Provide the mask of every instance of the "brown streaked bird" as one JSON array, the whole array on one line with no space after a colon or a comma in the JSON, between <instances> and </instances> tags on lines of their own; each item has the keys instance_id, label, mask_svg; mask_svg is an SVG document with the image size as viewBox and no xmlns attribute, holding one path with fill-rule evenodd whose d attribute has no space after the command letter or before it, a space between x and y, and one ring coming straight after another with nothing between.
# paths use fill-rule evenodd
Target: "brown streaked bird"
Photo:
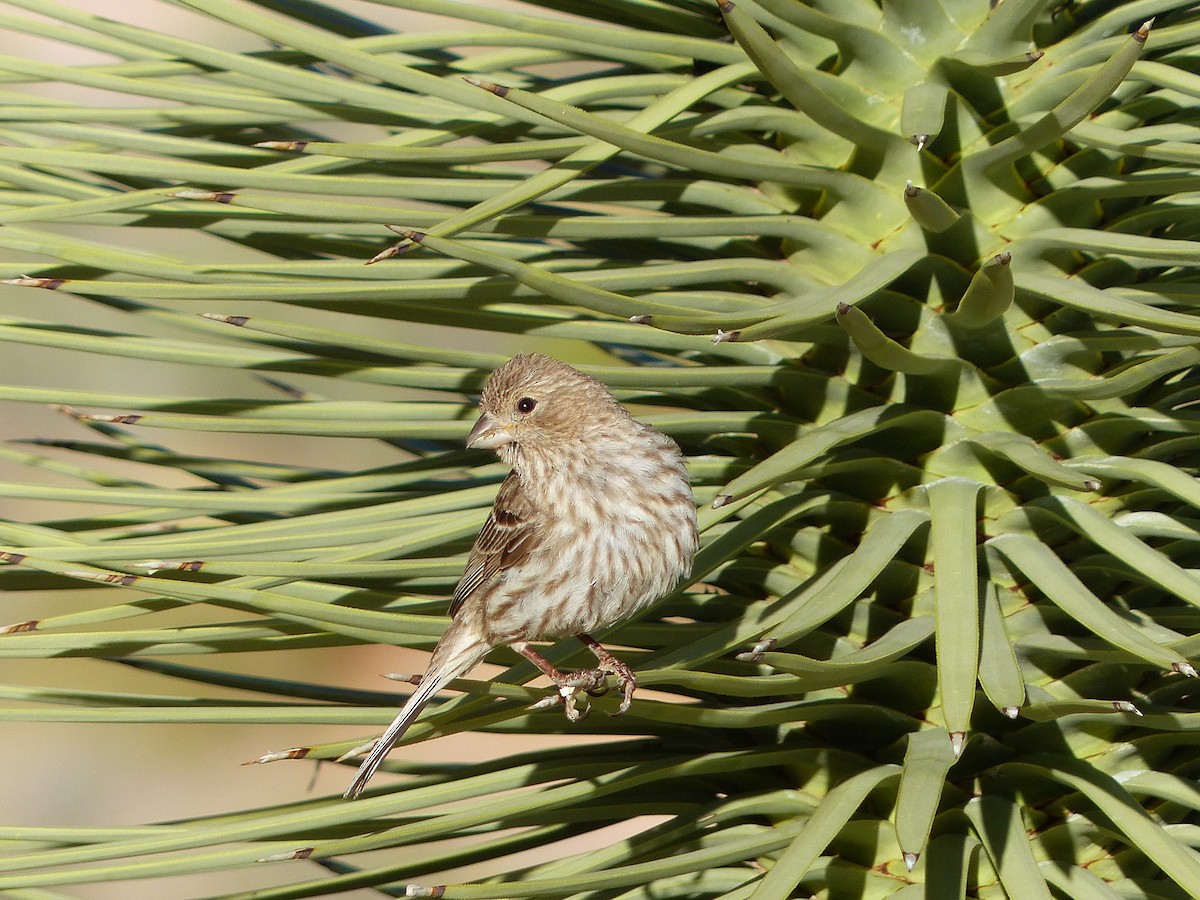
<instances>
[{"instance_id":1,"label":"brown streaked bird","mask_svg":"<svg viewBox=\"0 0 1200 900\"><path fill-rule=\"evenodd\" d=\"M540 353L517 356L493 372L481 395L480 415L467 440L467 447L493 449L512 470L500 487L491 512L477 538L449 609L451 623L435 648L428 669L394 721L377 741L347 755L371 748L344 796L357 798L388 752L438 690L476 666L493 647L509 645L534 663L556 685L569 719L577 720L576 693L601 691L611 673L624 692L619 712L628 710L637 682L631 669L604 649L590 634L642 610L688 575L698 542L695 506L682 455L674 441L649 426L635 421L598 380ZM575 636L597 656L598 668L563 674L528 645L530 641Z\"/></svg>"}]
</instances>

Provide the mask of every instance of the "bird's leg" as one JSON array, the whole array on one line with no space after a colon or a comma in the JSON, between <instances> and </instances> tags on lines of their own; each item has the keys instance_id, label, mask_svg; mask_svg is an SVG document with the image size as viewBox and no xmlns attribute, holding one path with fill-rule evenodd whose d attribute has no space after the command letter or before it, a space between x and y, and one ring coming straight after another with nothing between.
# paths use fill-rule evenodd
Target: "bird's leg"
<instances>
[{"instance_id":1,"label":"bird's leg","mask_svg":"<svg viewBox=\"0 0 1200 900\"><path fill-rule=\"evenodd\" d=\"M578 635L578 639L595 655L599 662L597 672L615 675L622 690L622 701L615 715L621 715L628 711L637 685L636 675L628 665L611 654L598 642L587 633Z\"/></svg>"},{"instance_id":2,"label":"bird's leg","mask_svg":"<svg viewBox=\"0 0 1200 900\"><path fill-rule=\"evenodd\" d=\"M577 672L563 673L526 643L522 642L513 645L514 649L529 660L558 687L558 696L554 698L556 703L561 702L568 720L572 722L580 721L590 712L590 706L581 710L576 707L576 696L582 690L590 693L605 686L606 673L599 669Z\"/></svg>"}]
</instances>

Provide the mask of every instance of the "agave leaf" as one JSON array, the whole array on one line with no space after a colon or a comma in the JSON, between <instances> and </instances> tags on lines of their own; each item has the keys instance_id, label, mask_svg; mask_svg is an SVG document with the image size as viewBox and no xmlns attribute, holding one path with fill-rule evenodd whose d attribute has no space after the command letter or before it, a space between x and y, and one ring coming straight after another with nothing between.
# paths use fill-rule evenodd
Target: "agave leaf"
<instances>
[{"instance_id":1,"label":"agave leaf","mask_svg":"<svg viewBox=\"0 0 1200 900\"><path fill-rule=\"evenodd\" d=\"M790 896L799 880L841 828L854 814L870 792L886 780L896 777L897 771L894 766L881 766L857 774L829 792L819 809L807 821L783 853L757 886L752 896L756 900L767 898L785 898Z\"/></svg>"},{"instance_id":2,"label":"agave leaf","mask_svg":"<svg viewBox=\"0 0 1200 900\"><path fill-rule=\"evenodd\" d=\"M1048 900L1052 897L1027 841L1019 804L995 794L973 799L965 808L965 812L989 855L1008 895Z\"/></svg>"}]
</instances>

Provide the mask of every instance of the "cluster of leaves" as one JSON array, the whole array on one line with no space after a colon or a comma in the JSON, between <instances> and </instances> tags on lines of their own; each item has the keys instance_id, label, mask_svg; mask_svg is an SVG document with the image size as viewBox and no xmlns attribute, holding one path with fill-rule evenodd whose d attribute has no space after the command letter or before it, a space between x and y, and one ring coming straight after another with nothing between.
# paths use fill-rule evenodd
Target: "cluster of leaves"
<instances>
[{"instance_id":1,"label":"cluster of leaves","mask_svg":"<svg viewBox=\"0 0 1200 900\"><path fill-rule=\"evenodd\" d=\"M193 367L245 372L246 397L114 393L0 385L0 400L73 405L98 439L0 449L4 459L78 478L79 487L0 483L0 496L125 506L124 513L0 523L4 589L96 588L90 609L8 627L0 658L118 657L162 674L261 692L262 705L28 688L19 695L45 704L0 717L126 721L386 723L395 696L232 674L163 657L381 642L427 649L445 624L439 613L504 471L484 456L462 452L474 391L506 354L394 341L399 322L446 325L605 354L590 370L684 447L703 512L694 579L652 612L607 634L650 689L621 720L596 715L575 731L609 738L587 749L554 747L473 766L411 763L400 748L362 802L323 797L123 833L45 830L43 847L0 859L0 891L31 898L40 886L203 872L287 857L320 862L318 878L253 894L294 898L367 886L407 895L780 898L807 893L843 896L1182 897L1200 893L1192 688L1200 618L1196 389L1197 342L1198 12L1180 0L1056 4L1047 0L739 0L537 0L571 18L438 0L380 0L468 22L452 31L400 35L309 0L171 0L257 37L265 49L242 54L36 0L4 0L0 26L107 53L112 61L87 67L1 58L0 246L48 258L3 273L14 286L62 291L123 316L120 332L13 315L0 322L4 342ZM393 443L404 461L365 472L190 455L171 448L175 431L352 437ZM536 672L523 662L432 709L405 742L458 731L562 734L560 715L529 711ZM639 815L666 817L662 824L601 850L525 867L507 857ZM210 238L262 261L196 260L131 248L145 228ZM322 379L443 393L439 400L337 401L317 394ZM139 106L72 103L19 92L43 80L139 96ZM113 457L200 477L204 488L166 488L105 473ZM506 870L498 880L430 888L408 883L483 858ZM170 612L196 603L229 613L228 622L172 626ZM264 759L334 759L356 740L294 749ZM251 372L313 384L265 399ZM226 315L230 303L273 300L278 316ZM362 867L352 853L403 847L389 866ZM117 226L109 243L51 224ZM344 331L310 319L308 309L346 316ZM403 241L380 252L385 223L400 226Z\"/></svg>"}]
</instances>

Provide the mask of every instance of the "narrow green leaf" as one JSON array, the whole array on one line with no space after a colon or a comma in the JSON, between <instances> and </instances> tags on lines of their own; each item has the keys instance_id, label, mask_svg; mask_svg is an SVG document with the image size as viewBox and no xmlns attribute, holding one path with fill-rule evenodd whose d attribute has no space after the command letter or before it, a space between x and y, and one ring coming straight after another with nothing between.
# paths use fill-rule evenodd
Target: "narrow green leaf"
<instances>
[{"instance_id":1,"label":"narrow green leaf","mask_svg":"<svg viewBox=\"0 0 1200 900\"><path fill-rule=\"evenodd\" d=\"M1112 375L1105 374L1086 379L1038 379L1039 388L1051 394L1082 400L1105 399L1124 397L1139 391L1166 376L1200 365L1200 348L1186 347L1155 356L1145 361L1122 367L1120 371Z\"/></svg>"},{"instance_id":2,"label":"narrow green leaf","mask_svg":"<svg viewBox=\"0 0 1200 900\"><path fill-rule=\"evenodd\" d=\"M1120 85L1140 55L1150 32L1150 22L1146 22L1124 42L1120 50L1081 86L1057 107L1031 125L1003 141L967 157L965 164L976 173L1011 163L1040 149L1055 140L1059 139L1098 108Z\"/></svg>"},{"instance_id":3,"label":"narrow green leaf","mask_svg":"<svg viewBox=\"0 0 1200 900\"><path fill-rule=\"evenodd\" d=\"M1008 896L1031 900L1054 900L1039 869L1028 840L1026 827L1022 819L1020 806L1007 798L992 793L974 798L966 804L965 811L990 857Z\"/></svg>"},{"instance_id":4,"label":"narrow green leaf","mask_svg":"<svg viewBox=\"0 0 1200 900\"><path fill-rule=\"evenodd\" d=\"M648 319L660 316L690 317L692 312L684 308L667 305L644 299L632 298L601 290L505 257L480 249L469 244L419 232L397 230L401 235L433 250L507 274L526 286L562 302L627 319ZM738 325L760 321L766 316L749 312L735 318Z\"/></svg>"},{"instance_id":5,"label":"narrow green leaf","mask_svg":"<svg viewBox=\"0 0 1200 900\"><path fill-rule=\"evenodd\" d=\"M1173 465L1159 460L1114 456L1102 456L1063 461L1065 465L1096 477L1127 480L1157 488L1177 498L1195 509L1200 509L1200 485L1193 476Z\"/></svg>"},{"instance_id":6,"label":"narrow green leaf","mask_svg":"<svg viewBox=\"0 0 1200 900\"><path fill-rule=\"evenodd\" d=\"M1038 500L1036 505L1050 510L1069 523L1080 535L1104 549L1114 557L1133 567L1141 576L1195 606L1200 606L1200 580L1162 553L1152 548L1089 504L1064 496L1054 496Z\"/></svg>"},{"instance_id":7,"label":"narrow green leaf","mask_svg":"<svg viewBox=\"0 0 1200 900\"><path fill-rule=\"evenodd\" d=\"M817 660L791 653L767 652L754 654L756 662L761 654L761 662L778 670L801 676L812 676L821 683L848 684L853 682L839 679L867 680L873 677L890 662L908 653L925 642L935 632L932 617L921 616L904 620L862 648L827 661Z\"/></svg>"},{"instance_id":8,"label":"narrow green leaf","mask_svg":"<svg viewBox=\"0 0 1200 900\"><path fill-rule=\"evenodd\" d=\"M838 285L810 293L801 304L789 299L786 309L774 317L742 329L732 340L751 341L783 336L824 321L835 314L841 303L852 307L885 288L925 258L924 251L913 249L899 249L874 258L848 280Z\"/></svg>"},{"instance_id":9,"label":"narrow green leaf","mask_svg":"<svg viewBox=\"0 0 1200 900\"><path fill-rule=\"evenodd\" d=\"M785 900L790 897L804 875L833 839L856 814L870 792L886 780L896 777L900 771L897 766L883 765L861 772L831 789L818 808L808 819L805 825L757 886L752 896L753 900Z\"/></svg>"},{"instance_id":10,"label":"narrow green leaf","mask_svg":"<svg viewBox=\"0 0 1200 900\"><path fill-rule=\"evenodd\" d=\"M928 515L923 510L896 510L878 519L863 536L858 545L851 553L831 566L815 579L797 591L794 612L764 635L764 640L774 645L785 646L830 619L859 597L896 556L915 531L928 521Z\"/></svg>"},{"instance_id":11,"label":"narrow green leaf","mask_svg":"<svg viewBox=\"0 0 1200 900\"><path fill-rule=\"evenodd\" d=\"M998 58L981 51L967 49L955 53L950 58L983 74L994 77L1002 77L1024 71L1037 62L1046 54L1040 50L1031 50L1020 52L1005 58Z\"/></svg>"},{"instance_id":12,"label":"narrow green leaf","mask_svg":"<svg viewBox=\"0 0 1200 900\"><path fill-rule=\"evenodd\" d=\"M1097 636L1155 666L1189 673L1193 671L1190 663L1181 655L1151 640L1131 622L1121 617L1092 593L1047 546L1034 538L1018 534L1004 534L989 540L988 545L998 551L1024 574L1032 583L1065 612Z\"/></svg>"},{"instance_id":13,"label":"narrow green leaf","mask_svg":"<svg viewBox=\"0 0 1200 900\"><path fill-rule=\"evenodd\" d=\"M1001 456L1035 477L1049 484L1062 486L1081 491L1098 491L1101 486L1099 481L1055 460L1032 439L1022 434L995 431L972 435L968 440Z\"/></svg>"},{"instance_id":14,"label":"narrow green leaf","mask_svg":"<svg viewBox=\"0 0 1200 900\"><path fill-rule=\"evenodd\" d=\"M524 108L544 116L566 127L643 157L681 168L740 180L753 179L828 191L840 197L853 189L870 190L866 185L859 185L855 176L845 172L783 162L764 161L759 155L733 156L696 148L643 133L541 95L479 79L467 79L481 88Z\"/></svg>"},{"instance_id":15,"label":"narrow green leaf","mask_svg":"<svg viewBox=\"0 0 1200 900\"><path fill-rule=\"evenodd\" d=\"M1121 297L1115 293L1094 288L1077 278L1060 278L1021 272L1016 279L1019 290L1062 306L1081 311L1101 319L1143 326L1151 330L1200 337L1200 318L1193 315L1156 308Z\"/></svg>"},{"instance_id":16,"label":"narrow green leaf","mask_svg":"<svg viewBox=\"0 0 1200 900\"><path fill-rule=\"evenodd\" d=\"M1094 804L1128 840L1130 846L1135 847L1185 890L1192 891L1200 882L1200 859L1192 849L1173 837L1139 805L1117 780L1084 761L1043 754L1033 754L1021 762L1001 764L997 769L1023 773L1041 779L1050 778L1080 793L1090 804ZM1027 847L1022 826L1022 846Z\"/></svg>"},{"instance_id":17,"label":"narrow green leaf","mask_svg":"<svg viewBox=\"0 0 1200 900\"><path fill-rule=\"evenodd\" d=\"M982 606L979 681L985 695L994 706L1008 717L1015 718L1025 702L1026 696L1025 684L1012 643L1007 630L998 597L998 590L994 582L989 580L982 583Z\"/></svg>"},{"instance_id":18,"label":"narrow green leaf","mask_svg":"<svg viewBox=\"0 0 1200 900\"><path fill-rule=\"evenodd\" d=\"M1059 860L1047 860L1038 865L1047 884L1073 900L1122 900L1123 895L1106 881L1089 869L1079 865L1074 865L1064 868Z\"/></svg>"},{"instance_id":19,"label":"narrow green leaf","mask_svg":"<svg viewBox=\"0 0 1200 900\"><path fill-rule=\"evenodd\" d=\"M930 232L939 233L946 231L960 220L960 214L947 204L941 197L931 190L917 186L909 180L904 191L904 202L912 218L922 228Z\"/></svg>"},{"instance_id":20,"label":"narrow green leaf","mask_svg":"<svg viewBox=\"0 0 1200 900\"><path fill-rule=\"evenodd\" d=\"M956 757L960 754L969 726L974 703L980 652L980 603L977 564L977 495L981 485L969 479L949 477L928 486L931 528L931 557L935 572L934 593L936 616L936 648L938 667L938 681L946 727Z\"/></svg>"},{"instance_id":21,"label":"narrow green leaf","mask_svg":"<svg viewBox=\"0 0 1200 900\"><path fill-rule=\"evenodd\" d=\"M880 367L893 371L916 375L930 374L964 366L958 357L942 357L919 354L905 347L886 335L857 307L842 303L837 306L836 320L849 334L855 345L864 356Z\"/></svg>"},{"instance_id":22,"label":"narrow green leaf","mask_svg":"<svg viewBox=\"0 0 1200 900\"><path fill-rule=\"evenodd\" d=\"M727 484L713 503L717 507L787 480L830 449L850 443L864 436L899 426L943 422L945 417L928 410L908 410L878 406L850 414L812 430Z\"/></svg>"},{"instance_id":23,"label":"narrow green leaf","mask_svg":"<svg viewBox=\"0 0 1200 900\"><path fill-rule=\"evenodd\" d=\"M1013 302L1015 290L1013 276L1010 266L1011 254L1006 252L994 257L976 271L957 308L946 317L949 323L971 329L981 328L1001 318Z\"/></svg>"},{"instance_id":24,"label":"narrow green leaf","mask_svg":"<svg viewBox=\"0 0 1200 900\"><path fill-rule=\"evenodd\" d=\"M949 900L963 900L967 895L968 878L973 866L973 860L982 845L972 834L950 832L933 838L928 844L928 848L923 857L924 883L913 886L923 888L917 899L931 900L945 898Z\"/></svg>"},{"instance_id":25,"label":"narrow green leaf","mask_svg":"<svg viewBox=\"0 0 1200 900\"><path fill-rule=\"evenodd\" d=\"M942 130L949 90L945 84L933 81L923 81L911 87L904 93L901 110L900 123L900 132L903 137L917 146L918 150L923 149L936 138ZM931 230L940 231L945 228L934 228Z\"/></svg>"},{"instance_id":26,"label":"narrow green leaf","mask_svg":"<svg viewBox=\"0 0 1200 900\"><path fill-rule=\"evenodd\" d=\"M794 106L826 130L859 146L864 154L883 155L895 141L893 135L855 117L838 105L836 100L824 93L819 84L783 50L751 15L730 0L723 0L717 5L731 34L770 83Z\"/></svg>"},{"instance_id":27,"label":"narrow green leaf","mask_svg":"<svg viewBox=\"0 0 1200 900\"><path fill-rule=\"evenodd\" d=\"M956 759L947 730L939 728L929 728L910 733L901 773L894 816L898 843L907 869L912 871L925 850L934 818L940 803L946 776Z\"/></svg>"}]
</instances>

